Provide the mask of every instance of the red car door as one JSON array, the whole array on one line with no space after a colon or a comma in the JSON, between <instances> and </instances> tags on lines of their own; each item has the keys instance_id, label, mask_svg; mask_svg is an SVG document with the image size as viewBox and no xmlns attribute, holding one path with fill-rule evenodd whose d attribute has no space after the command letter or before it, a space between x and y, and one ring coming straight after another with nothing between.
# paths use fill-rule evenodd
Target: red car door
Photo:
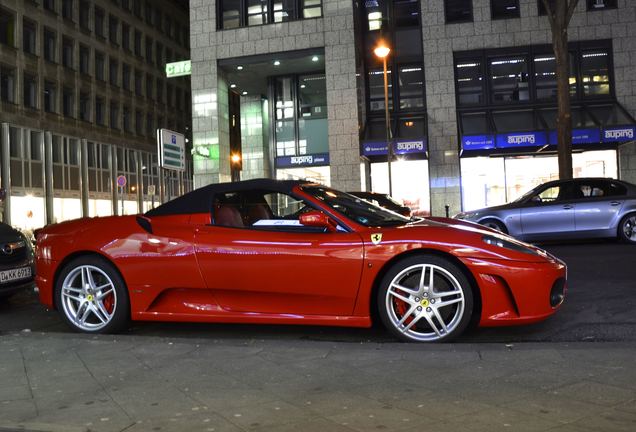
<instances>
[{"instance_id":1,"label":"red car door","mask_svg":"<svg viewBox=\"0 0 636 432\"><path fill-rule=\"evenodd\" d=\"M320 315L351 315L358 292L363 261L363 245L361 237L356 232L298 232L298 226L287 231L255 229L250 227L239 228L205 225L199 225L195 231L195 249L200 268L206 283L223 308L237 312Z\"/></svg>"}]
</instances>

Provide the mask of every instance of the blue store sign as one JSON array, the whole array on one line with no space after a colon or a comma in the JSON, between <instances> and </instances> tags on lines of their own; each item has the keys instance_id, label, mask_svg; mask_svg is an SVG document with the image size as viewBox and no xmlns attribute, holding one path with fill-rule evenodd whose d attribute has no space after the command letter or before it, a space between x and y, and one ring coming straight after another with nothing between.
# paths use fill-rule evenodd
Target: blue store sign
<instances>
[{"instance_id":1,"label":"blue store sign","mask_svg":"<svg viewBox=\"0 0 636 432\"><path fill-rule=\"evenodd\" d=\"M607 128L603 130L603 142L624 142L634 140L635 135L636 131L636 126L626 126L620 127Z\"/></svg>"},{"instance_id":2,"label":"blue store sign","mask_svg":"<svg viewBox=\"0 0 636 432\"><path fill-rule=\"evenodd\" d=\"M393 154L398 155L424 153L427 151L426 141L422 139L418 140L400 140L393 143ZM386 142L365 142L362 144L363 156L387 155L387 148Z\"/></svg>"},{"instance_id":3,"label":"blue store sign","mask_svg":"<svg viewBox=\"0 0 636 432\"><path fill-rule=\"evenodd\" d=\"M329 165L329 153L324 153L322 154L305 155L295 156L285 156L276 158L276 166L279 168L304 167L309 166L320 166Z\"/></svg>"},{"instance_id":4,"label":"blue store sign","mask_svg":"<svg viewBox=\"0 0 636 432\"><path fill-rule=\"evenodd\" d=\"M600 130L596 128L589 129L572 129L572 144L592 144L601 142L600 134ZM550 144L558 144L557 134L556 130L550 132L549 140Z\"/></svg>"},{"instance_id":5,"label":"blue store sign","mask_svg":"<svg viewBox=\"0 0 636 432\"><path fill-rule=\"evenodd\" d=\"M542 146L547 144L547 136L545 132L526 132L522 133L513 133L497 135L496 138L496 148L508 148L534 146Z\"/></svg>"},{"instance_id":6,"label":"blue store sign","mask_svg":"<svg viewBox=\"0 0 636 432\"><path fill-rule=\"evenodd\" d=\"M495 139L493 135L470 135L462 137L462 148L465 150L476 150L495 149Z\"/></svg>"}]
</instances>

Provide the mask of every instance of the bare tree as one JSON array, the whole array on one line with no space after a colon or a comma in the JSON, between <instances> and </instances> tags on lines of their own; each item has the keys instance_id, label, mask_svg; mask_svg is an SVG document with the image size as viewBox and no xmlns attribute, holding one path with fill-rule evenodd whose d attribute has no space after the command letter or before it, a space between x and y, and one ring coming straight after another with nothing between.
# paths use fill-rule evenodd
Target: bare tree
<instances>
[{"instance_id":1,"label":"bare tree","mask_svg":"<svg viewBox=\"0 0 636 432\"><path fill-rule=\"evenodd\" d=\"M557 94L558 111L557 122L557 145L560 179L569 179L573 177L572 166L572 125L569 92L569 67L568 36L567 29L574 11L579 0L542 0L551 26L553 46L556 64Z\"/></svg>"}]
</instances>

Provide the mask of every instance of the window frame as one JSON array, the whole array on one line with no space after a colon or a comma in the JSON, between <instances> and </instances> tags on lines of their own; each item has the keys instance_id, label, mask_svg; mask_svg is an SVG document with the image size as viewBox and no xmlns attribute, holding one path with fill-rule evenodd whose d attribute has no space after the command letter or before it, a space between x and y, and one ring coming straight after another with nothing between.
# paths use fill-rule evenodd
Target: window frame
<instances>
[{"instance_id":1,"label":"window frame","mask_svg":"<svg viewBox=\"0 0 636 432\"><path fill-rule=\"evenodd\" d=\"M294 0L293 18L281 21L275 21L274 4L282 0L264 0L267 6L267 11L264 13L265 17L264 23L249 25L248 4L248 0L239 0L239 14L238 18L239 24L235 27L225 27L222 14L223 8L223 0L217 0L216 4L217 30L232 30L247 27L252 27L271 24L279 24L283 22L322 18L324 17L324 0L320 0L320 16L304 18L305 0ZM312 6L311 9L316 8L316 6ZM186 43L180 45L187 45L187 40ZM252 16L257 15L261 14L253 14Z\"/></svg>"},{"instance_id":2,"label":"window frame","mask_svg":"<svg viewBox=\"0 0 636 432\"><path fill-rule=\"evenodd\" d=\"M444 0L444 22L446 25L453 24L458 24L472 22L474 21L474 10L472 0L466 0L469 4L469 13L467 19L459 19L450 21L448 18L448 2L452 0Z\"/></svg>"},{"instance_id":3,"label":"window frame","mask_svg":"<svg viewBox=\"0 0 636 432\"><path fill-rule=\"evenodd\" d=\"M490 0L491 21L492 20L496 20L513 19L520 18L520 4L519 0L511 0L516 2L516 13L511 15L499 16L495 16L495 12L494 3L495 3L499 1L510 1L508 0Z\"/></svg>"}]
</instances>

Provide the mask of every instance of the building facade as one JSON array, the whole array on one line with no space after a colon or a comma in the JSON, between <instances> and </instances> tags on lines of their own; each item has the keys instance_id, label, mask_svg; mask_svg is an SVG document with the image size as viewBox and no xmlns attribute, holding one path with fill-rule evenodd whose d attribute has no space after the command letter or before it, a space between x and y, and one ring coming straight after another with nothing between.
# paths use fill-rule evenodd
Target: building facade
<instances>
[{"instance_id":1,"label":"building facade","mask_svg":"<svg viewBox=\"0 0 636 432\"><path fill-rule=\"evenodd\" d=\"M290 0L190 0L190 18L192 67L194 180L196 185L231 180L240 169L241 177L311 178L345 190L369 189L388 192L388 178L383 63L372 52L382 39L392 50L387 59L390 141L393 151L391 175L393 194L422 214L442 215L509 201L539 183L558 176L555 147L556 80L550 28L541 0ZM636 6L631 0L580 0L569 27L571 97L573 110L574 176L607 176L636 182L636 145L633 138L636 107ZM232 162L232 156L242 152L241 162Z\"/></svg>"},{"instance_id":2,"label":"building facade","mask_svg":"<svg viewBox=\"0 0 636 432\"><path fill-rule=\"evenodd\" d=\"M6 195L3 205L3 220L23 229L33 229L49 223L85 216L102 216L145 211L159 201L160 171L157 167L156 129L164 128L190 135L191 121L190 78L166 78L166 63L189 59L189 27L187 3L167 0L0 0L0 67L1 179ZM176 196L191 187L191 162L185 175L174 172L164 173L167 197ZM116 180L120 175L126 178L125 186L118 186Z\"/></svg>"}]
</instances>

